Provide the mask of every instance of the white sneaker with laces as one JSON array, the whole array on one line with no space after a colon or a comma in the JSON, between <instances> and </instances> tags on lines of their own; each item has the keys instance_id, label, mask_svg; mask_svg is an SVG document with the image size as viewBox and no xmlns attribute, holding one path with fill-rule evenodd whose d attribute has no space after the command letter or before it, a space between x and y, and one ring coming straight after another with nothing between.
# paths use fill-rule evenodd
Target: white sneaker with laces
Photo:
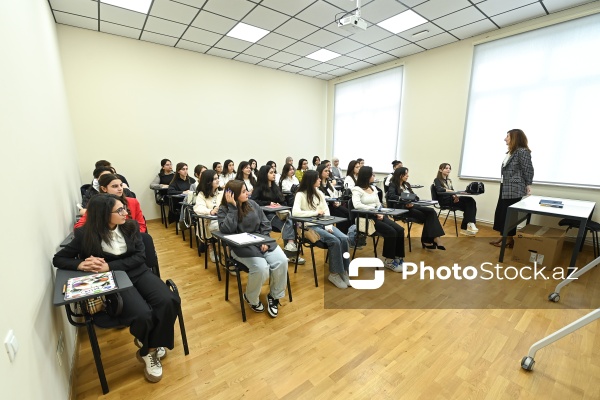
<instances>
[{"instance_id":1,"label":"white sneaker with laces","mask_svg":"<svg viewBox=\"0 0 600 400\"><path fill-rule=\"evenodd\" d=\"M293 242L289 242L285 245L284 250L291 252L297 252L298 249L297 248L296 244Z\"/></svg>"},{"instance_id":2,"label":"white sneaker with laces","mask_svg":"<svg viewBox=\"0 0 600 400\"><path fill-rule=\"evenodd\" d=\"M395 259L393 260L386 260L385 263L385 267L395 272L399 273L403 272L403 260L401 259Z\"/></svg>"},{"instance_id":3,"label":"white sneaker with laces","mask_svg":"<svg viewBox=\"0 0 600 400\"><path fill-rule=\"evenodd\" d=\"M348 286L344 281L342 277L338 274L330 273L327 279L337 287L341 289L345 289L349 287Z\"/></svg>"},{"instance_id":4,"label":"white sneaker with laces","mask_svg":"<svg viewBox=\"0 0 600 400\"><path fill-rule=\"evenodd\" d=\"M475 224L476 223L468 223L467 228L467 230L471 232L476 233L479 231Z\"/></svg>"},{"instance_id":5,"label":"white sneaker with laces","mask_svg":"<svg viewBox=\"0 0 600 400\"><path fill-rule=\"evenodd\" d=\"M161 360L167 356L167 349L163 347L157 347L156 350L157 355L160 360L161 358ZM134 344L139 348L141 348L143 346L141 342L136 338L134 338Z\"/></svg>"},{"instance_id":6,"label":"white sneaker with laces","mask_svg":"<svg viewBox=\"0 0 600 400\"><path fill-rule=\"evenodd\" d=\"M298 264L301 265L305 264L305 259L301 258L303 257L298 257ZM291 263L295 263L296 261L296 257L290 257L289 259L288 257L288 262Z\"/></svg>"},{"instance_id":7,"label":"white sneaker with laces","mask_svg":"<svg viewBox=\"0 0 600 400\"><path fill-rule=\"evenodd\" d=\"M145 356L140 356L140 349L136 353L136 357L140 362L145 364L144 373L146 379L150 382L156 383L160 381L162 377L162 366L160 361L157 356L156 351L150 352Z\"/></svg>"}]
</instances>

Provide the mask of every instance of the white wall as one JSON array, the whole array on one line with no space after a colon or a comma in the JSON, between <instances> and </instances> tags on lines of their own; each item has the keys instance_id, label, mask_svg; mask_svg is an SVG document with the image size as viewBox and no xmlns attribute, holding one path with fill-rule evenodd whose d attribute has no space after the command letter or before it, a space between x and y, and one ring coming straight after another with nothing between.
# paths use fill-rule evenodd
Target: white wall
<instances>
[{"instance_id":1,"label":"white wall","mask_svg":"<svg viewBox=\"0 0 600 400\"><path fill-rule=\"evenodd\" d=\"M0 355L0 374L2 385L2 399L66 399L69 393L69 375L75 340L75 328L67 324L63 309L52 307L53 269L50 261L59 244L71 229L80 182L76 149L70 123L56 40L55 24L46 0L5 0L0 3L0 37L2 41L2 61L0 65L0 129L1 135L0 156L8 179L3 185L0 218L3 224L0 240L0 280L3 284L0 293L0 337L3 341L8 329L13 329L18 340L19 348L16 359L11 364L3 346ZM56 352L58 336L61 331L65 333L66 348L59 367Z\"/></svg>"},{"instance_id":2,"label":"white wall","mask_svg":"<svg viewBox=\"0 0 600 400\"><path fill-rule=\"evenodd\" d=\"M230 158L236 163L253 158L262 164L274 159L280 171L286 156L290 155L296 160L324 154L327 106L326 101L327 85L324 81L160 45L62 25L57 25L58 39L80 162L82 182L90 182L95 160L107 159L126 177L141 202L146 218L158 218L160 214L154 203L153 194L148 188L149 183L158 172L161 158L187 162L191 172L198 163L212 167L212 163Z\"/></svg>"},{"instance_id":3,"label":"white wall","mask_svg":"<svg viewBox=\"0 0 600 400\"><path fill-rule=\"evenodd\" d=\"M328 108L333 109L334 84L394 67L398 65L404 65L404 86L401 129L402 135L398 157L410 171L410 183L426 185L416 193L424 198L431 198L428 187L436 176L439 165L444 162L451 163L453 170L451 175L456 189L464 189L471 180L460 180L457 176L459 168L468 96L473 48L476 43L518 33L563 21L570 18L600 12L600 5L596 2L547 16L413 55L387 64L329 81ZM533 194L540 195L594 201L598 200L597 190L553 186L533 185ZM478 220L492 221L499 191L499 182L485 182L486 194L477 197ZM535 157L544 152L544 143L529 142L535 167ZM498 146L503 149L505 133L513 126L498 126ZM328 137L332 136L333 122L330 114L328 120ZM556 223L534 217L533 223ZM501 167L502 159L488 161ZM327 153L331 151L331 140L327 141ZM595 219L600 218L600 209L596 208Z\"/></svg>"}]
</instances>

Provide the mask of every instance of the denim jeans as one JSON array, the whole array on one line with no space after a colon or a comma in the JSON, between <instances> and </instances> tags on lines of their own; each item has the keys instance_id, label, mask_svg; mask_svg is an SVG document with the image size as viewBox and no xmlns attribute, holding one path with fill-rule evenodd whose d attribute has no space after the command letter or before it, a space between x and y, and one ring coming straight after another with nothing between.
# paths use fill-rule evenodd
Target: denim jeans
<instances>
[{"instance_id":1,"label":"denim jeans","mask_svg":"<svg viewBox=\"0 0 600 400\"><path fill-rule=\"evenodd\" d=\"M334 273L338 274L348 272L349 268L350 258L343 258L343 254L349 252L348 237L337 228L333 226L333 232L331 233L327 231L321 226L311 226L310 228L315 230L320 236L320 240L326 244L329 251L329 267L330 273Z\"/></svg>"}]
</instances>

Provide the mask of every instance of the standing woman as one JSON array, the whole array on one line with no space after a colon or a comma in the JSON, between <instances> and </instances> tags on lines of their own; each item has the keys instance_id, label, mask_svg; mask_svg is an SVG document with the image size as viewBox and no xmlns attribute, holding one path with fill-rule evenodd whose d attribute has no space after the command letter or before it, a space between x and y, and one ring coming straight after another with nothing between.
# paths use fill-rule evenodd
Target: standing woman
<instances>
[{"instance_id":1,"label":"standing woman","mask_svg":"<svg viewBox=\"0 0 600 400\"><path fill-rule=\"evenodd\" d=\"M223 164L223 183L225 184L230 180L235 180L236 174L234 163L232 160L228 159Z\"/></svg>"},{"instance_id":2,"label":"standing woman","mask_svg":"<svg viewBox=\"0 0 600 400\"><path fill-rule=\"evenodd\" d=\"M188 164L181 162L176 165L176 175L175 173L169 185L168 192L169 195L187 194L190 190L190 186L195 183L195 179L188 176Z\"/></svg>"},{"instance_id":3,"label":"standing woman","mask_svg":"<svg viewBox=\"0 0 600 400\"><path fill-rule=\"evenodd\" d=\"M434 181L435 189L438 195L439 203L444 206L453 206L463 211L463 219L461 225L461 233L467 235L475 235L478 233L478 229L475 224L477 208L475 199L468 196L459 196L455 194L447 194L447 192L454 192L452 181L449 177L451 170L451 165L447 163L440 164L437 176Z\"/></svg>"},{"instance_id":4,"label":"standing woman","mask_svg":"<svg viewBox=\"0 0 600 400\"><path fill-rule=\"evenodd\" d=\"M258 170L257 165L257 161L254 159L249 159L248 161L251 167L251 173L254 178L255 179L256 179Z\"/></svg>"},{"instance_id":5,"label":"standing woman","mask_svg":"<svg viewBox=\"0 0 600 400\"><path fill-rule=\"evenodd\" d=\"M158 174L153 180L150 185L150 189L156 190L161 189L167 189L172 179L174 174L172 166L171 160L167 159L161 159L161 169Z\"/></svg>"},{"instance_id":6,"label":"standing woman","mask_svg":"<svg viewBox=\"0 0 600 400\"><path fill-rule=\"evenodd\" d=\"M215 170L207 170L202 175L199 182L196 193L197 193L196 202L193 208L194 212L199 215L216 215L224 193L219 188L219 179ZM207 239L212 238L211 231L218 230L218 224L214 221L205 221L204 230ZM209 255L212 262L216 262L213 244L209 240ZM200 229L196 229L196 233L200 238Z\"/></svg>"},{"instance_id":7,"label":"standing woman","mask_svg":"<svg viewBox=\"0 0 600 400\"><path fill-rule=\"evenodd\" d=\"M264 307L259 297L263 283L269 278L270 293L266 297L268 313L274 318L278 316L279 299L284 298L287 279L287 259L285 254L275 242L268 244L258 244L253 246L231 249L232 257L247 266L249 270L247 286L243 296L245 301L249 303L254 312L264 312ZM244 184L240 181L234 180L227 183L222 201L218 211L219 230L224 234L249 233L256 233L269 236L272 227L258 204L249 198Z\"/></svg>"},{"instance_id":8,"label":"standing woman","mask_svg":"<svg viewBox=\"0 0 600 400\"><path fill-rule=\"evenodd\" d=\"M329 181L330 172L330 168L326 165L322 163L317 169L318 177L320 179L319 190L321 191L325 198L341 198L341 193L333 187ZM329 214L333 216L345 218L348 221L340 222L336 225L344 234L348 234L348 230L351 225L351 221L349 219L349 210L340 204L342 202L336 201L334 202L328 202Z\"/></svg>"},{"instance_id":9,"label":"standing woman","mask_svg":"<svg viewBox=\"0 0 600 400\"><path fill-rule=\"evenodd\" d=\"M404 244L404 230L401 226L382 214L378 214L369 218L374 221L376 232L384 237L383 255L386 259L385 266L395 272L403 272ZM374 180L374 176L372 168L368 166L363 166L359 171L356 185L352 190L352 202L355 209L360 210L376 210L380 208L381 204L376 189L371 185Z\"/></svg>"},{"instance_id":10,"label":"standing woman","mask_svg":"<svg viewBox=\"0 0 600 400\"><path fill-rule=\"evenodd\" d=\"M321 163L320 158L319 156L313 156L312 162L312 166L311 169L315 171L320 164Z\"/></svg>"},{"instance_id":11,"label":"standing woman","mask_svg":"<svg viewBox=\"0 0 600 400\"><path fill-rule=\"evenodd\" d=\"M502 164L501 171L502 180L501 181L499 197L495 213L493 229L503 234L506 215L509 206L518 202L525 196L531 194L531 186L534 174L534 170L531 159L531 151L528 146L528 140L524 132L520 129L513 129L508 131L504 141L508 147L508 151ZM507 233L510 239L506 242L508 247L514 246L514 240L513 238L516 233L516 227ZM501 247L502 237L497 240L489 243L497 247Z\"/></svg>"},{"instance_id":12,"label":"standing woman","mask_svg":"<svg viewBox=\"0 0 600 400\"><path fill-rule=\"evenodd\" d=\"M320 240L326 244L329 251L329 268L330 272L328 280L341 289L347 289L350 285L348 272L349 270L349 259L343 257L343 254L349 252L348 237L333 225L313 225L310 228L315 230L320 236ZM292 214L298 217L303 217L326 216L330 215L325 197L319 189L321 182L318 172L310 170L305 173L296 194ZM306 223L307 227L312 224Z\"/></svg>"},{"instance_id":13,"label":"standing woman","mask_svg":"<svg viewBox=\"0 0 600 400\"><path fill-rule=\"evenodd\" d=\"M308 170L308 161L306 160L307 159L301 158L298 163L298 165L295 175L297 177L298 181L301 181L302 179L303 173Z\"/></svg>"},{"instance_id":14,"label":"standing woman","mask_svg":"<svg viewBox=\"0 0 600 400\"><path fill-rule=\"evenodd\" d=\"M411 202L403 201L401 197L401 193L414 193L408 180L409 176L408 168L400 167L394 171L388 190L386 197L388 201L396 201L399 208L403 208L409 211L406 216L413 218L423 225L421 241L423 248L446 250L441 242L440 237L446 235L440 223L436 212L433 208L429 207L412 204ZM418 197L414 198L418 201Z\"/></svg>"},{"instance_id":15,"label":"standing woman","mask_svg":"<svg viewBox=\"0 0 600 400\"><path fill-rule=\"evenodd\" d=\"M126 206L119 197L107 194L98 194L90 200L87 213L87 223L82 227L74 231L74 239L54 256L53 263L58 269L75 270L96 273L118 270L126 272L134 286L120 293L123 303L122 312L117 318L121 325L129 326L130 332L135 338L135 342L142 347L136 353L137 360L145 364L144 375L149 382L159 382L162 377L162 367L160 359L166 356L166 348L174 349L174 324L181 299L171 291L159 277L155 275L145 263L144 246L137 222L127 218Z\"/></svg>"},{"instance_id":16,"label":"standing woman","mask_svg":"<svg viewBox=\"0 0 600 400\"><path fill-rule=\"evenodd\" d=\"M357 160L351 160L349 163L347 171L347 175L344 180L344 188L351 189L356 185L357 181L358 174L361 167Z\"/></svg>"},{"instance_id":17,"label":"standing woman","mask_svg":"<svg viewBox=\"0 0 600 400\"><path fill-rule=\"evenodd\" d=\"M256 183L256 180L252 174L252 169L250 163L245 161L241 161L238 167L238 171L235 178L237 180L243 181L246 184L246 188L250 196Z\"/></svg>"}]
</instances>

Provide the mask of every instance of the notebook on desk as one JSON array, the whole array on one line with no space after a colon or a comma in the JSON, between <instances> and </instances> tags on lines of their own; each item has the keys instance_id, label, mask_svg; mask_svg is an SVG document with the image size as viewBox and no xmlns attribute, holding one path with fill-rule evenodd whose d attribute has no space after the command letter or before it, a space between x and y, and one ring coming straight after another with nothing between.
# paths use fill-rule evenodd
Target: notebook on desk
<instances>
[{"instance_id":1,"label":"notebook on desk","mask_svg":"<svg viewBox=\"0 0 600 400\"><path fill-rule=\"evenodd\" d=\"M95 295L99 296L104 295L117 289L118 288L112 271L107 272L77 277L69 279L66 284L65 293L65 300L70 300L91 295Z\"/></svg>"}]
</instances>

